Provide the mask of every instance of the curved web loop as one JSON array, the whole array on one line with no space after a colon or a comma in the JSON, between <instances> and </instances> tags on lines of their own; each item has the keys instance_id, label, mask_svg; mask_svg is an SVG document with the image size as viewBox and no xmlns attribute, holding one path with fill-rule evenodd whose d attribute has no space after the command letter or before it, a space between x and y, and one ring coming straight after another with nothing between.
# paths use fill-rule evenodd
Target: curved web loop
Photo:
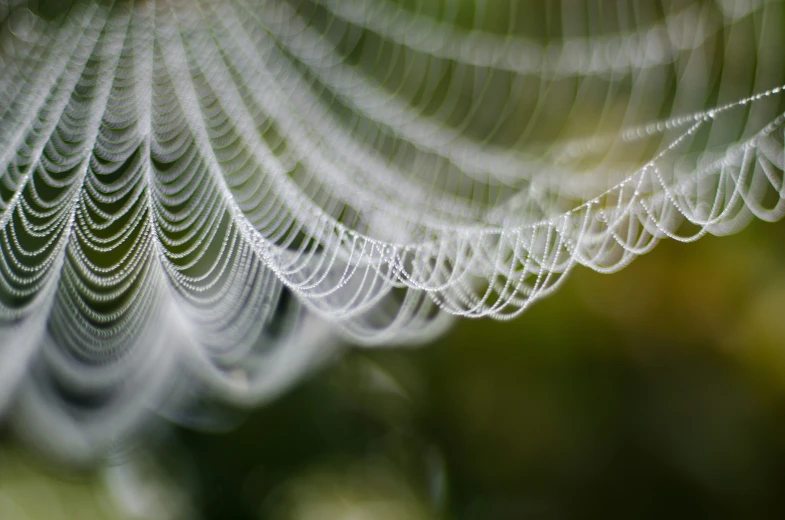
<instances>
[{"instance_id":1,"label":"curved web loop","mask_svg":"<svg viewBox=\"0 0 785 520\"><path fill-rule=\"evenodd\" d=\"M188 422L180 403L206 391L237 402L255 402L280 390L331 349L326 322L359 344L425 341L442 331L452 315L510 318L550 291L578 264L608 273L619 269L666 237L689 241L704 235L734 233L752 219L776 220L783 216L785 41L785 4L776 0L561 1L521 0L202 0L76 1L53 9L12 0L0 0L0 410L12 407L25 434L74 457L104 450L141 423L150 407Z\"/></svg>"}]
</instances>

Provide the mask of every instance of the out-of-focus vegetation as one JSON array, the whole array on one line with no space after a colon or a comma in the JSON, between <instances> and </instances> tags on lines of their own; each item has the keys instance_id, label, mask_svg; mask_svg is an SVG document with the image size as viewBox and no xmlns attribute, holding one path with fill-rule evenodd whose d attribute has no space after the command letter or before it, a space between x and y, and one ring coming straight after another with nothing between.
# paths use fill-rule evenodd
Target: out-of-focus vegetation
<instances>
[{"instance_id":1,"label":"out-of-focus vegetation","mask_svg":"<svg viewBox=\"0 0 785 520\"><path fill-rule=\"evenodd\" d=\"M782 268L784 225L759 225L733 238L708 238L690 246L669 242L612 277L579 269L559 292L512 322L462 321L437 345L418 350L358 351L270 407L255 414L237 431L220 437L183 433L183 441L197 454L205 493L199 496L202 509L209 518L313 518L302 511L325 500L363 504L371 488L388 500L427 507L432 518L474 519L695 517L775 518L785 506L785 320L785 272ZM392 467L398 483L373 485L380 472L387 476ZM294 498L300 506L278 517L279 505ZM388 518L368 507L360 518ZM322 518L356 518L348 514Z\"/></svg>"},{"instance_id":2,"label":"out-of-focus vegetation","mask_svg":"<svg viewBox=\"0 0 785 520\"><path fill-rule=\"evenodd\" d=\"M115 518L168 518L176 514L205 519L775 518L785 508L785 270L782 269L784 225L757 224L734 238L708 238L687 246L669 241L613 277L576 270L559 293L533 307L519 319L508 323L460 320L449 336L433 346L408 350L354 350L271 405L245 416L238 412L243 424L228 433L206 434L183 430L153 449L164 456L150 475L175 475L169 479L147 480L148 494L158 481L160 503L180 504L157 517L116 514ZM105 510L151 499L126 481L81 477L75 484L60 473L33 472L16 453L4 454L0 477L0 518L54 519L53 510L80 511L78 518L112 518ZM188 511L178 502L160 497L185 495ZM106 500L120 489L125 499Z\"/></svg>"},{"instance_id":3,"label":"out-of-focus vegetation","mask_svg":"<svg viewBox=\"0 0 785 520\"><path fill-rule=\"evenodd\" d=\"M78 472L60 467L54 467L28 453L7 444L0 451L0 518L7 520L182 520L195 517L191 504L192 499L185 494L182 482L175 482L167 468L161 465L148 455L137 453L134 458L91 472Z\"/></svg>"}]
</instances>

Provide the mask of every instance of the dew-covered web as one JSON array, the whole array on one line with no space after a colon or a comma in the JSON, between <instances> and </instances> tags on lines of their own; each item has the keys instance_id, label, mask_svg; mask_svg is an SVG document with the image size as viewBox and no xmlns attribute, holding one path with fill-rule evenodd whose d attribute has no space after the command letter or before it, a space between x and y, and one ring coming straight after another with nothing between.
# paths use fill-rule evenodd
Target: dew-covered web
<instances>
[{"instance_id":1,"label":"dew-covered web","mask_svg":"<svg viewBox=\"0 0 785 520\"><path fill-rule=\"evenodd\" d=\"M362 345L426 341L443 331L452 315L510 319L553 290L577 264L608 273L619 269L666 237L689 241L706 234L734 233L755 217L773 221L783 216L785 3L775 0L561 0L172 0L64 2L58 9L12 0L0 0L0 405L27 436L76 458L103 451L145 421L150 409L187 421L176 403L202 392L249 404L272 396L332 350L332 330Z\"/></svg>"}]
</instances>

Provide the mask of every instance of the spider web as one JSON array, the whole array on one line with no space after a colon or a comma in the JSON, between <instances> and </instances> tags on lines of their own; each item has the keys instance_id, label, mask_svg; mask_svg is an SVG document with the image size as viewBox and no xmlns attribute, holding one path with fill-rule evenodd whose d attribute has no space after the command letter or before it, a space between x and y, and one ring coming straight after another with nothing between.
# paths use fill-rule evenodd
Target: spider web
<instances>
[{"instance_id":1,"label":"spider web","mask_svg":"<svg viewBox=\"0 0 785 520\"><path fill-rule=\"evenodd\" d=\"M783 216L785 40L783 3L776 1L597 1L582 2L431 0L149 0L63 4L54 14L23 2L0 2L0 379L0 410L10 409L25 436L76 459L101 452L145 422L149 409L189 422L181 403L205 392L240 403L253 403L275 394L333 350L332 329L363 345L427 341L443 331L453 315L509 319L555 289L576 264L613 273L666 237L687 241L738 231L752 219L776 220Z\"/></svg>"}]
</instances>

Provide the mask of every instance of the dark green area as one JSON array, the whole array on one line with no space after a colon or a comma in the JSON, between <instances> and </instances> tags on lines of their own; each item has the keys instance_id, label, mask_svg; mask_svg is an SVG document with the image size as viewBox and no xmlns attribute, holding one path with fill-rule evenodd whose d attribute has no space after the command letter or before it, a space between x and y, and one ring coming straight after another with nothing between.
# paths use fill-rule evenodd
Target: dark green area
<instances>
[{"instance_id":1,"label":"dark green area","mask_svg":"<svg viewBox=\"0 0 785 520\"><path fill-rule=\"evenodd\" d=\"M398 469L436 518L467 519L576 518L777 518L785 508L785 367L785 331L776 302L785 303L785 272L781 267L783 225L758 225L734 238L708 238L690 246L668 242L615 276L604 276L579 269L556 295L539 303L514 322L462 321L437 345L411 350L356 350L271 405L253 413L232 433L213 435L182 431L180 437L198 466L196 500L207 519L288 518L277 505L283 490L314 468L344 468L356 462L382 460ZM435 453L441 462L436 469L427 463ZM433 487L442 480L447 482L446 493ZM382 374L386 384L373 384Z\"/></svg>"}]
</instances>

